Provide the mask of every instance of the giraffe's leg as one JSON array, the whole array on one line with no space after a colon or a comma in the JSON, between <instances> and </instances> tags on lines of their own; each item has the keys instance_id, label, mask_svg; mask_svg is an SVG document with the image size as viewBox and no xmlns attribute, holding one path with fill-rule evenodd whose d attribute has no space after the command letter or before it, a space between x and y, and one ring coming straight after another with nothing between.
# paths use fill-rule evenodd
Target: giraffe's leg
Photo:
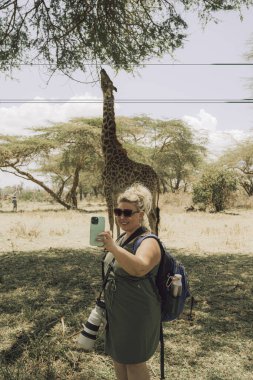
<instances>
[{"instance_id":1,"label":"giraffe's leg","mask_svg":"<svg viewBox=\"0 0 253 380\"><path fill-rule=\"evenodd\" d=\"M111 193L111 189L106 189L105 192L105 197L108 211L108 215L110 230L112 233L113 236L114 223L113 206L113 199Z\"/></svg>"},{"instance_id":2,"label":"giraffe's leg","mask_svg":"<svg viewBox=\"0 0 253 380\"><path fill-rule=\"evenodd\" d=\"M157 202L153 202L152 210L150 212L148 216L149 223L151 231L158 236L159 229L160 217L160 211L159 207L155 204Z\"/></svg>"},{"instance_id":3,"label":"giraffe's leg","mask_svg":"<svg viewBox=\"0 0 253 380\"><path fill-rule=\"evenodd\" d=\"M116 229L117 233L117 237L119 237L120 233L120 228L117 221L117 218L115 218ZM113 210L116 206L117 208L117 196L114 196L113 201Z\"/></svg>"},{"instance_id":4,"label":"giraffe's leg","mask_svg":"<svg viewBox=\"0 0 253 380\"><path fill-rule=\"evenodd\" d=\"M149 214L148 217L150 229L152 233L156 234L156 218L155 211L156 210L152 209Z\"/></svg>"}]
</instances>

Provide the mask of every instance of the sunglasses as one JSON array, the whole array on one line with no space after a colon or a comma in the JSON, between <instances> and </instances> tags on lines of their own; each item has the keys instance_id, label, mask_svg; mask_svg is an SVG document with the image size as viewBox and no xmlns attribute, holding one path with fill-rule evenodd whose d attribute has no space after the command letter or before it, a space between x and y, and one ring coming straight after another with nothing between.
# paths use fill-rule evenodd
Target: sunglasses
<instances>
[{"instance_id":1,"label":"sunglasses","mask_svg":"<svg viewBox=\"0 0 253 380\"><path fill-rule=\"evenodd\" d=\"M119 217L123 215L125 217L130 217L135 214L141 212L139 211L134 211L130 209L125 209L115 208L114 211L114 215Z\"/></svg>"}]
</instances>

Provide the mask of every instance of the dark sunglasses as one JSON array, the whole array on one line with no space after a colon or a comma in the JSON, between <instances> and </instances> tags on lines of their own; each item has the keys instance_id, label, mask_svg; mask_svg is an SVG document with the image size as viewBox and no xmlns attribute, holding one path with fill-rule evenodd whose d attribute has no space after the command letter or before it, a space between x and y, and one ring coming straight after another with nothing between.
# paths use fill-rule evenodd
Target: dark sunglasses
<instances>
[{"instance_id":1,"label":"dark sunglasses","mask_svg":"<svg viewBox=\"0 0 253 380\"><path fill-rule=\"evenodd\" d=\"M134 211L130 209L125 209L115 208L114 211L114 215L119 217L123 215L125 217L130 217L135 214L141 212L139 211Z\"/></svg>"}]
</instances>

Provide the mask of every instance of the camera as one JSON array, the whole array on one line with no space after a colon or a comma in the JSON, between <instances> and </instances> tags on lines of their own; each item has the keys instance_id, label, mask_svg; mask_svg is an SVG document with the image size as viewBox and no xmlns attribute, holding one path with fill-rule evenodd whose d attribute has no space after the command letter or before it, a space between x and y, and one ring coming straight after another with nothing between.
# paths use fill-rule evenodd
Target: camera
<instances>
[{"instance_id":1,"label":"camera","mask_svg":"<svg viewBox=\"0 0 253 380\"><path fill-rule=\"evenodd\" d=\"M84 328L79 335L77 342L81 348L85 349L85 350L89 351L93 349L100 325L105 319L105 305L104 301L100 300L97 300L95 308L92 310L89 316L87 321L84 326Z\"/></svg>"}]
</instances>

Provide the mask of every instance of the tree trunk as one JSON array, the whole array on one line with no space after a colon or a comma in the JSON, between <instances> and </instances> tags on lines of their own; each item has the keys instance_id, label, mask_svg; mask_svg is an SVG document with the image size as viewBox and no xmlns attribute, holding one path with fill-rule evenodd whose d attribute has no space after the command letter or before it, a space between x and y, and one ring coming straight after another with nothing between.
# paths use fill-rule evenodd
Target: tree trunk
<instances>
[{"instance_id":1,"label":"tree trunk","mask_svg":"<svg viewBox=\"0 0 253 380\"><path fill-rule=\"evenodd\" d=\"M160 178L160 182L162 186L162 193L164 194L168 192L168 190L167 185L165 180Z\"/></svg>"},{"instance_id":2,"label":"tree trunk","mask_svg":"<svg viewBox=\"0 0 253 380\"><path fill-rule=\"evenodd\" d=\"M243 188L247 194L248 196L252 196L253 194L253 184L252 182L248 183L241 181L240 183Z\"/></svg>"},{"instance_id":3,"label":"tree trunk","mask_svg":"<svg viewBox=\"0 0 253 380\"><path fill-rule=\"evenodd\" d=\"M68 198L65 199L70 199L71 202L73 207L76 208L77 208L77 190L79 182L79 175L81 168L80 164L79 166L78 164L75 170L72 186L71 190L69 192L67 195Z\"/></svg>"},{"instance_id":4,"label":"tree trunk","mask_svg":"<svg viewBox=\"0 0 253 380\"><path fill-rule=\"evenodd\" d=\"M70 176L65 180L64 180L61 178L62 183L61 184L57 192L57 195L60 199L62 196L63 192L66 182L72 177Z\"/></svg>"},{"instance_id":5,"label":"tree trunk","mask_svg":"<svg viewBox=\"0 0 253 380\"><path fill-rule=\"evenodd\" d=\"M96 186L93 186L93 190L96 198L98 197L98 193L97 188Z\"/></svg>"},{"instance_id":6,"label":"tree trunk","mask_svg":"<svg viewBox=\"0 0 253 380\"><path fill-rule=\"evenodd\" d=\"M79 186L79 200L82 201L83 197L83 188L82 184L79 184L78 188Z\"/></svg>"}]
</instances>

